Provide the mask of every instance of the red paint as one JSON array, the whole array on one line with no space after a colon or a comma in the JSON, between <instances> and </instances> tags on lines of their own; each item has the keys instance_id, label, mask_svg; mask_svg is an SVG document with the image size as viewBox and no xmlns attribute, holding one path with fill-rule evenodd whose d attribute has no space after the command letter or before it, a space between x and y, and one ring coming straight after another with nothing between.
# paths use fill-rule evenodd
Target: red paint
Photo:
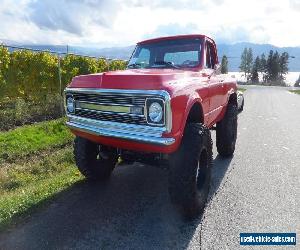
<instances>
[{"instance_id":1,"label":"red paint","mask_svg":"<svg viewBox=\"0 0 300 250\"><path fill-rule=\"evenodd\" d=\"M142 143L131 141L114 138L100 136L96 136L83 132L74 130L70 130L76 135L85 138L100 144L116 147L122 149L132 150L136 151L145 152L166 153L170 153L176 150L178 142L175 143L170 146L166 147L167 146L159 146L151 144Z\"/></svg>"},{"instance_id":2,"label":"red paint","mask_svg":"<svg viewBox=\"0 0 300 250\"><path fill-rule=\"evenodd\" d=\"M97 142L119 148L149 152L156 152L169 153L175 151L179 146L189 112L195 103L199 103L203 109L204 124L210 128L217 122L223 118L230 95L235 93L237 89L236 80L226 75L217 74L215 70L204 67L205 63L206 47L204 43L202 48L202 63L197 68L180 70L174 69L132 69L80 76L74 77L69 87L80 88L130 89L149 90L164 90L168 91L171 97L172 119L172 131L164 136L176 138L176 142L170 146L159 146L128 141L117 139L90 135L83 132L73 131L73 133ZM210 42L213 48L214 60L218 62L216 46L213 40L203 35L190 35L184 36L167 37L148 40L140 42L139 44L155 42L162 40L186 38L204 38L203 43L206 41Z\"/></svg>"}]
</instances>

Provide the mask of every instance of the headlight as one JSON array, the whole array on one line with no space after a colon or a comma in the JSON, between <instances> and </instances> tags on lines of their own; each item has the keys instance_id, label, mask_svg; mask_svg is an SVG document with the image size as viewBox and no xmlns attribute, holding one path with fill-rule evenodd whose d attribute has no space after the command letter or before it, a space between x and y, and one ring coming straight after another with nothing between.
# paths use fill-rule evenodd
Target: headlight
<instances>
[{"instance_id":1,"label":"headlight","mask_svg":"<svg viewBox=\"0 0 300 250\"><path fill-rule=\"evenodd\" d=\"M163 115L163 109L161 105L157 102L154 102L150 105L149 110L149 117L152 122L156 123L160 123L162 119Z\"/></svg>"},{"instance_id":2,"label":"headlight","mask_svg":"<svg viewBox=\"0 0 300 250\"><path fill-rule=\"evenodd\" d=\"M75 109L74 101L73 97L67 97L66 104L66 108L68 113L74 113Z\"/></svg>"},{"instance_id":3,"label":"headlight","mask_svg":"<svg viewBox=\"0 0 300 250\"><path fill-rule=\"evenodd\" d=\"M162 126L165 125L165 103L163 99L153 97L155 98L147 98L146 101L146 110L145 108L146 113L147 123L150 125Z\"/></svg>"}]
</instances>

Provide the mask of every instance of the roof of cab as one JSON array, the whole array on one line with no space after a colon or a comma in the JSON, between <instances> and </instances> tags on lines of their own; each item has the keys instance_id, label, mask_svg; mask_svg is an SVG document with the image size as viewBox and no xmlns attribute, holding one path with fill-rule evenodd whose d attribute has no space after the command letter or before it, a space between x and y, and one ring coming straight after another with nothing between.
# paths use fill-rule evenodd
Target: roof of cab
<instances>
[{"instance_id":1,"label":"roof of cab","mask_svg":"<svg viewBox=\"0 0 300 250\"><path fill-rule=\"evenodd\" d=\"M201 34L192 34L190 35L180 35L172 36L162 37L150 39L144 40L137 43L138 44L143 44L155 42L167 40L179 39L186 38L207 38L213 41L214 40L209 37L205 35Z\"/></svg>"}]
</instances>

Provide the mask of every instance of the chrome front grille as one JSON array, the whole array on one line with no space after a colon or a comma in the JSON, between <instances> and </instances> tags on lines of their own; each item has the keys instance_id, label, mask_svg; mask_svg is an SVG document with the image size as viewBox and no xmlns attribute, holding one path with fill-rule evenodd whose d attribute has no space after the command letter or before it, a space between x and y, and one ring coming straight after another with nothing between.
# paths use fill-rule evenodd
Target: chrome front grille
<instances>
[{"instance_id":1,"label":"chrome front grille","mask_svg":"<svg viewBox=\"0 0 300 250\"><path fill-rule=\"evenodd\" d=\"M114 113L112 112L102 112L90 110L84 110L76 109L75 114L77 116L82 117L99 120L106 121L112 121L124 123L136 124L141 125L145 125L147 124L146 119L144 116L131 115Z\"/></svg>"},{"instance_id":2,"label":"chrome front grille","mask_svg":"<svg viewBox=\"0 0 300 250\"><path fill-rule=\"evenodd\" d=\"M149 97L154 97L156 96L143 94L141 95L133 95L114 93L75 93L71 93L75 102L91 103L96 104L118 106L137 107L141 107L143 111L144 111L146 99ZM116 122L133 124L140 125L147 125L147 121L144 113L140 115L125 113L111 112L95 110L88 109L84 109L76 107L74 116L82 117L87 118L104 121L111 121Z\"/></svg>"},{"instance_id":3,"label":"chrome front grille","mask_svg":"<svg viewBox=\"0 0 300 250\"><path fill-rule=\"evenodd\" d=\"M147 96L129 96L125 95L109 94L79 94L75 93L77 94L73 94L75 100L89 102L106 104L113 105L119 105L140 106L144 107Z\"/></svg>"},{"instance_id":4,"label":"chrome front grille","mask_svg":"<svg viewBox=\"0 0 300 250\"><path fill-rule=\"evenodd\" d=\"M91 121L106 124L109 128L113 122L113 124L121 124L146 128L149 128L157 130L163 129L167 132L171 132L172 125L171 99L168 92L164 90L135 90L113 89L80 88L79 88L66 88L65 93L66 101L71 96L75 105L75 111L71 113L67 111L67 115L69 119L73 119L77 118L76 123ZM147 98L154 99L161 99L164 104L164 124L154 124L147 122L147 111L145 106ZM85 126L85 124L80 124L80 126Z\"/></svg>"}]
</instances>

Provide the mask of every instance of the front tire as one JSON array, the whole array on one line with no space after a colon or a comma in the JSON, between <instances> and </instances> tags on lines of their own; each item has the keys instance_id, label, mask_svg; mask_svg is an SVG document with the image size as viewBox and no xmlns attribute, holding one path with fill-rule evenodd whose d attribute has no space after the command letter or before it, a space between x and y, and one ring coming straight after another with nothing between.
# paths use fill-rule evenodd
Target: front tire
<instances>
[{"instance_id":1,"label":"front tire","mask_svg":"<svg viewBox=\"0 0 300 250\"><path fill-rule=\"evenodd\" d=\"M221 121L217 123L216 130L216 142L217 150L220 155L224 157L227 157L232 156L235 150L235 146L237 137L237 115L238 111L237 109L237 105L232 103L227 104L227 109L224 117Z\"/></svg>"},{"instance_id":2,"label":"front tire","mask_svg":"<svg viewBox=\"0 0 300 250\"><path fill-rule=\"evenodd\" d=\"M185 129L181 144L178 150L170 155L169 164L170 164L169 173L169 193L172 202L180 207L183 211L186 217L193 218L203 211L206 203L209 191L211 174L212 160L212 142L210 132L204 125L195 123L186 124L186 129Z\"/></svg>"},{"instance_id":3,"label":"front tire","mask_svg":"<svg viewBox=\"0 0 300 250\"><path fill-rule=\"evenodd\" d=\"M114 149L110 149L99 145L93 142L81 137L76 137L74 141L74 155L76 164L80 172L89 180L105 180L109 178L113 170L117 163L118 157L117 151Z\"/></svg>"}]
</instances>

